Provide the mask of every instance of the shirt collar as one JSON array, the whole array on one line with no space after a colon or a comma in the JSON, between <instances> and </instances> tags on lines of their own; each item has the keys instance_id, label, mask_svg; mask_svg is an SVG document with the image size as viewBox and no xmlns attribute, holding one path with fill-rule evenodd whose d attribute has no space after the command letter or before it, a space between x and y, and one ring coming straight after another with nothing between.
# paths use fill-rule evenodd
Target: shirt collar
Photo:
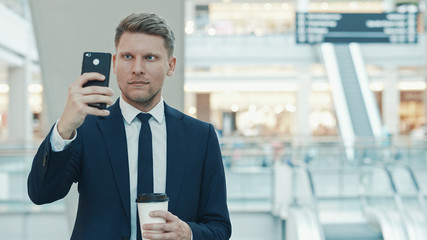
<instances>
[{"instance_id":1,"label":"shirt collar","mask_svg":"<svg viewBox=\"0 0 427 240\"><path fill-rule=\"evenodd\" d=\"M141 111L125 101L121 96L119 102L122 114L125 120L128 124L132 124L131 123L134 119ZM149 112L152 116L158 123L162 123L164 119L164 101L162 97L161 98L158 104L152 109Z\"/></svg>"}]
</instances>

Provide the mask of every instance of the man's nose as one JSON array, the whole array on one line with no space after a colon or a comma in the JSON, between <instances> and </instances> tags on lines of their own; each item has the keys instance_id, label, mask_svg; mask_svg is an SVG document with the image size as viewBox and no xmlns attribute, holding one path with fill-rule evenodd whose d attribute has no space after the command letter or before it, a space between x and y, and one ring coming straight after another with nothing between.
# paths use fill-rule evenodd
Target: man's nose
<instances>
[{"instance_id":1,"label":"man's nose","mask_svg":"<svg viewBox=\"0 0 427 240\"><path fill-rule=\"evenodd\" d=\"M134 62L133 63L132 70L133 74L139 75L141 74L145 74L146 72L146 66L143 60L144 59L136 58Z\"/></svg>"}]
</instances>

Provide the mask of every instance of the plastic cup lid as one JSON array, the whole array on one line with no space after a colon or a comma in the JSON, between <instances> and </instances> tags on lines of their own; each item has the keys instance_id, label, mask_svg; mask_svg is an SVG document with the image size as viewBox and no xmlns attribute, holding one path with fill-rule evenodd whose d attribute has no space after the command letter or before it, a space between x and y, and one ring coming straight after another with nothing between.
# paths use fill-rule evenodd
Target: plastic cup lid
<instances>
[{"instance_id":1,"label":"plastic cup lid","mask_svg":"<svg viewBox=\"0 0 427 240\"><path fill-rule=\"evenodd\" d=\"M139 194L137 197L136 202L138 203L142 203L159 202L165 202L169 201L169 199L166 193L145 193L143 194Z\"/></svg>"}]
</instances>

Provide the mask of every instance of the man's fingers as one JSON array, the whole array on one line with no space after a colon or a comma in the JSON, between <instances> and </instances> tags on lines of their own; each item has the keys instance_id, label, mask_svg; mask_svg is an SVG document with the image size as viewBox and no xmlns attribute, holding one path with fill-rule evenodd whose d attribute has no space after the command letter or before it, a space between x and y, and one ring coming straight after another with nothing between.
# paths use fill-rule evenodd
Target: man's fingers
<instances>
[{"instance_id":1,"label":"man's fingers","mask_svg":"<svg viewBox=\"0 0 427 240\"><path fill-rule=\"evenodd\" d=\"M85 84L89 81L94 80L102 81L105 80L105 76L99 73L93 72L89 73L85 73L81 75L77 81L77 84L82 87Z\"/></svg>"},{"instance_id":2,"label":"man's fingers","mask_svg":"<svg viewBox=\"0 0 427 240\"><path fill-rule=\"evenodd\" d=\"M174 228L173 224L157 223L159 224L144 224L143 227L144 231L145 229L144 235L143 233L144 238L153 239L177 239L177 235L178 235L176 225ZM153 233L148 231L158 231L160 232Z\"/></svg>"},{"instance_id":3,"label":"man's fingers","mask_svg":"<svg viewBox=\"0 0 427 240\"><path fill-rule=\"evenodd\" d=\"M158 239L177 239L177 235L178 234L169 232L161 233L153 233L145 232L143 235L144 238L153 240Z\"/></svg>"},{"instance_id":4,"label":"man's fingers","mask_svg":"<svg viewBox=\"0 0 427 240\"><path fill-rule=\"evenodd\" d=\"M151 217L158 217L166 219L166 223L158 223L144 224L143 227L144 230L149 230L143 233L144 238L151 239L190 239L191 231L190 227L176 216L167 211L160 210L156 211L151 211L150 214ZM148 232L151 230L159 231L162 233L156 233Z\"/></svg>"},{"instance_id":5,"label":"man's fingers","mask_svg":"<svg viewBox=\"0 0 427 240\"><path fill-rule=\"evenodd\" d=\"M161 210L157 210L155 211L151 211L150 214L151 217L160 217L166 219L167 222L174 221L174 220L178 220L178 218L174 215L167 211Z\"/></svg>"},{"instance_id":6,"label":"man's fingers","mask_svg":"<svg viewBox=\"0 0 427 240\"><path fill-rule=\"evenodd\" d=\"M168 232L177 231L178 227L178 225L177 224L165 223L152 223L150 224L143 224L143 229L146 230L154 230Z\"/></svg>"},{"instance_id":7,"label":"man's fingers","mask_svg":"<svg viewBox=\"0 0 427 240\"><path fill-rule=\"evenodd\" d=\"M106 79L104 75L93 72L91 73L84 73L75 81L69 86L67 101L64 110L58 123L58 130L61 136L65 139L70 139L73 132L83 123L86 116L88 115L105 116L109 116L109 111L103 110L88 106L89 103L105 103L109 105L113 104L111 96L113 96L113 92L111 88L94 86L82 88L84 84L91 80L97 80L102 81Z\"/></svg>"},{"instance_id":8,"label":"man's fingers","mask_svg":"<svg viewBox=\"0 0 427 240\"><path fill-rule=\"evenodd\" d=\"M87 95L82 97L85 104L94 103L106 103L108 105L112 105L113 103L111 97L102 95Z\"/></svg>"},{"instance_id":9,"label":"man's fingers","mask_svg":"<svg viewBox=\"0 0 427 240\"><path fill-rule=\"evenodd\" d=\"M89 107L88 113L89 115L102 116L107 116L111 113L107 110L101 110L97 108L93 107Z\"/></svg>"},{"instance_id":10,"label":"man's fingers","mask_svg":"<svg viewBox=\"0 0 427 240\"><path fill-rule=\"evenodd\" d=\"M113 90L112 89L108 87L96 86L92 86L88 87L85 87L80 90L80 93L83 95L91 95L96 94L100 95L113 96L114 94Z\"/></svg>"},{"instance_id":11,"label":"man's fingers","mask_svg":"<svg viewBox=\"0 0 427 240\"><path fill-rule=\"evenodd\" d=\"M146 230L163 230L165 224L163 223L152 223L150 224L143 224L143 229Z\"/></svg>"}]
</instances>

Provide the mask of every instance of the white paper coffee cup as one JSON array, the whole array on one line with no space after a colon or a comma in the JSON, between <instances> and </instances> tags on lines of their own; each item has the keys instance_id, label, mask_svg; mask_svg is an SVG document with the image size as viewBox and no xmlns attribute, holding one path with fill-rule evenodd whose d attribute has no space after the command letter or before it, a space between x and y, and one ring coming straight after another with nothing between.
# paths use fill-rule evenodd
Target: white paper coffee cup
<instances>
[{"instance_id":1,"label":"white paper coffee cup","mask_svg":"<svg viewBox=\"0 0 427 240\"><path fill-rule=\"evenodd\" d=\"M137 202L139 219L140 223L141 235L145 232L151 232L160 233L163 231L157 231L153 230L147 231L142 228L143 224L152 223L164 223L166 222L164 218L156 217L150 217L149 214L152 211L159 210L163 210L168 211L168 202L169 198L167 197L166 193L146 193L144 194L138 195L136 202ZM141 238L144 240L146 238Z\"/></svg>"}]
</instances>

